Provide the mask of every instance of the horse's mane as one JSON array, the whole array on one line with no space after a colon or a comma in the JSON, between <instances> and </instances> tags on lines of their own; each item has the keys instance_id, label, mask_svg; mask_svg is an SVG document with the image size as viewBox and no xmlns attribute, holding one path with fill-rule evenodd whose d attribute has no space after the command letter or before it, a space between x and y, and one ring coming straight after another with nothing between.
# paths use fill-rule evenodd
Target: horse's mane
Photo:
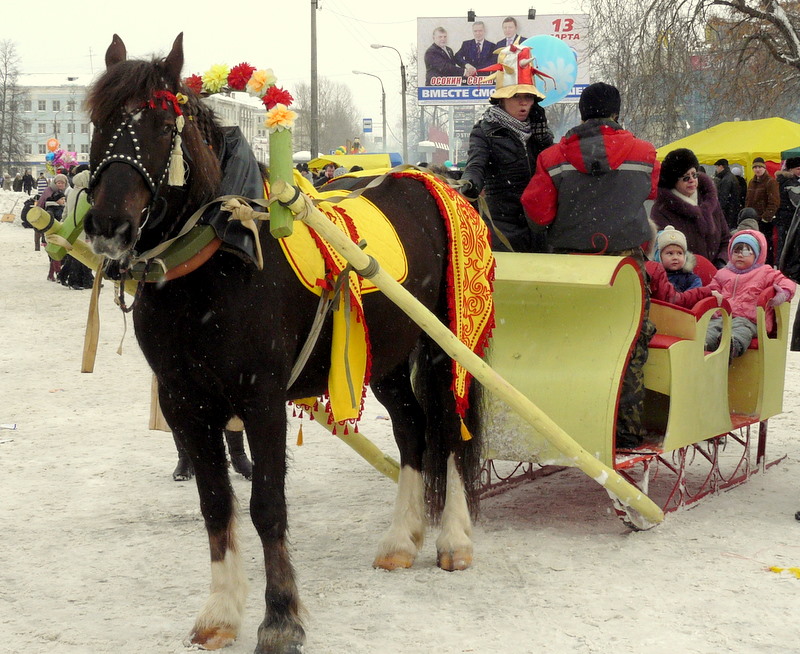
<instances>
[{"instance_id":1,"label":"horse's mane","mask_svg":"<svg viewBox=\"0 0 800 654\"><path fill-rule=\"evenodd\" d=\"M92 122L97 126L121 119L123 112L134 110L153 97L156 91L163 90L168 86L163 67L163 59L150 60L126 60L113 65L92 85L87 96L86 104ZM188 97L187 103L182 107L187 120L182 136L191 161L190 171L189 201L193 204L202 204L215 196L222 177L219 161L216 156L222 141L222 135L213 110L206 106L195 93L191 92L181 83L177 89L170 90Z\"/></svg>"}]
</instances>

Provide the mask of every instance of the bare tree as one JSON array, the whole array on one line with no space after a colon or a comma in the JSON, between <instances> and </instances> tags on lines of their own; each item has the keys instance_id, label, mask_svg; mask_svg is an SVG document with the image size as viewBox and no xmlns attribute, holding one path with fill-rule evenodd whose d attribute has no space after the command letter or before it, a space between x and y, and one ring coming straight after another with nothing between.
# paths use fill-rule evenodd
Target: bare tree
<instances>
[{"instance_id":1,"label":"bare tree","mask_svg":"<svg viewBox=\"0 0 800 654\"><path fill-rule=\"evenodd\" d=\"M350 89L346 85L332 81L326 78L320 78L318 87L319 145L322 152L333 150L348 143L361 134L361 127L358 122L358 115ZM295 101L292 108L298 113L297 126L294 131L295 139L295 149L300 150L310 150L310 120L311 122L310 101L310 87L308 83L300 82L293 91Z\"/></svg>"},{"instance_id":2,"label":"bare tree","mask_svg":"<svg viewBox=\"0 0 800 654\"><path fill-rule=\"evenodd\" d=\"M0 166L5 170L11 164L22 161L25 142L23 125L20 116L24 94L17 84L19 59L16 52L15 42L3 39L0 43Z\"/></svg>"},{"instance_id":3,"label":"bare tree","mask_svg":"<svg viewBox=\"0 0 800 654\"><path fill-rule=\"evenodd\" d=\"M744 35L740 32L737 36L744 37L738 46L742 52L747 53L762 47L778 62L794 70L794 75L800 75L800 19L797 0L760 0L651 0L648 7L648 17L670 11L672 27L697 36L705 33L706 27L718 20L721 15L744 29Z\"/></svg>"},{"instance_id":4,"label":"bare tree","mask_svg":"<svg viewBox=\"0 0 800 654\"><path fill-rule=\"evenodd\" d=\"M591 4L592 46L592 64L596 77L617 85L623 94L623 115L627 126L642 137L661 144L726 120L782 115L793 117L796 95L800 88L800 70L798 28L798 1L779 3L775 0L649 0L645 3L631 3L621 0L594 0Z\"/></svg>"}]
</instances>

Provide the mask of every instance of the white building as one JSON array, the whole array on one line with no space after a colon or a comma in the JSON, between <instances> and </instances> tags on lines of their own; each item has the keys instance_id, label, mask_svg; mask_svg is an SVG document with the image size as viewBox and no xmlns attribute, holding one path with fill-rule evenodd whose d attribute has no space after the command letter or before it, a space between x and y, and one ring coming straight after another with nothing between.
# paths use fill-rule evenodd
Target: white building
<instances>
[{"instance_id":1,"label":"white building","mask_svg":"<svg viewBox=\"0 0 800 654\"><path fill-rule=\"evenodd\" d=\"M268 132L265 125L266 109L261 100L240 92L234 92L229 95L217 94L208 97L203 101L214 110L220 124L224 126L233 126L238 125L252 148L258 161L264 163L268 163Z\"/></svg>"},{"instance_id":2,"label":"white building","mask_svg":"<svg viewBox=\"0 0 800 654\"><path fill-rule=\"evenodd\" d=\"M61 74L39 74L31 75L21 74L18 79L18 85L25 94L20 115L23 126L24 146L24 161L18 163L21 168L31 168L34 172L44 170L47 151L47 140L56 137L62 150L77 153L77 161L88 164L91 135L91 125L84 108L84 103L88 86L91 81L90 76L69 76Z\"/></svg>"}]
</instances>

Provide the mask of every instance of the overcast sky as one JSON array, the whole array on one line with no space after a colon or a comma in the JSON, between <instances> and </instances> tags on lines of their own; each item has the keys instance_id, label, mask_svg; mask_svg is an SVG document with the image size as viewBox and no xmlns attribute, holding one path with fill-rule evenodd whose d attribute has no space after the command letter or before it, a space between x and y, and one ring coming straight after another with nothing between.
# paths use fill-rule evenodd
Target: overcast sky
<instances>
[{"instance_id":1,"label":"overcast sky","mask_svg":"<svg viewBox=\"0 0 800 654\"><path fill-rule=\"evenodd\" d=\"M78 4L44 5L7 0L0 16L0 39L15 41L23 73L45 73L86 74L103 70L104 55L113 34L118 32L132 57L166 54L178 32L184 32L185 74L205 72L212 64L235 65L244 61L259 68L273 68L279 85L291 89L297 82L310 80L310 44L311 0L295 0L256 2L249 0L226 0L214 4L214 11L203 8L206 3L191 3L184 0L89 0ZM390 49L373 50L370 43L382 43L399 49L408 64L408 54L416 45L416 17L464 15L470 9L483 16L524 15L532 5L539 14L580 13L581 0L564 0L496 2L409 0L386 2L379 0L320 0L317 18L319 75L347 84L353 91L357 107L364 117L380 118L380 85L374 78L351 73L355 69L379 75L385 85L389 127L397 123L400 112L400 76L398 55Z\"/></svg>"}]
</instances>

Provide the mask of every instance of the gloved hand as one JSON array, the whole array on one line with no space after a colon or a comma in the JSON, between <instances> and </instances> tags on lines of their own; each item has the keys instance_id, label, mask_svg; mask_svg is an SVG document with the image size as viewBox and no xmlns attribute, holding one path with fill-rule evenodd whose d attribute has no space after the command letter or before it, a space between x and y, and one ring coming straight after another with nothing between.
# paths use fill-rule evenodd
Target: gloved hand
<instances>
[{"instance_id":1,"label":"gloved hand","mask_svg":"<svg viewBox=\"0 0 800 654\"><path fill-rule=\"evenodd\" d=\"M769 306L775 307L787 301L789 297L789 293L783 289L777 284L773 284L773 288L775 291L775 295L768 302Z\"/></svg>"},{"instance_id":2,"label":"gloved hand","mask_svg":"<svg viewBox=\"0 0 800 654\"><path fill-rule=\"evenodd\" d=\"M471 180L462 180L462 183L458 189L466 198L472 201L477 199L479 197L480 193Z\"/></svg>"}]
</instances>

